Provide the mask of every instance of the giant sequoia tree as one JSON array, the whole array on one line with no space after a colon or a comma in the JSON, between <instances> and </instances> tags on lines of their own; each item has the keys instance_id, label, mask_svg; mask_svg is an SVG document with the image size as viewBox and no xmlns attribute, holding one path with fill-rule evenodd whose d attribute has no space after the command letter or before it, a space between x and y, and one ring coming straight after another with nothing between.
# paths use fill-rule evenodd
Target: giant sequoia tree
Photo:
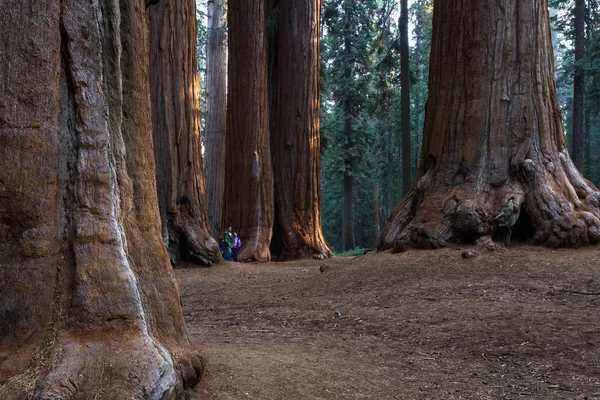
<instances>
[{"instance_id":1,"label":"giant sequoia tree","mask_svg":"<svg viewBox=\"0 0 600 400\"><path fill-rule=\"evenodd\" d=\"M196 52L196 35L195 0L171 0L160 2L150 8L150 77L154 147L157 169L156 173L163 239L175 257L202 264L210 264L222 260L217 243L210 232L207 212L204 174L202 162L198 96L199 92Z\"/></svg>"},{"instance_id":2,"label":"giant sequoia tree","mask_svg":"<svg viewBox=\"0 0 600 400\"><path fill-rule=\"evenodd\" d=\"M205 165L209 221L213 235L219 235L221 231L220 223L222 208L225 177L225 152L226 144L225 140L226 120L227 63L225 13L225 0L210 0L207 5L209 30L206 59L206 127L204 136L205 140L205 148L209 150L205 154Z\"/></svg>"},{"instance_id":3,"label":"giant sequoia tree","mask_svg":"<svg viewBox=\"0 0 600 400\"><path fill-rule=\"evenodd\" d=\"M426 113L422 155L416 183L391 216L380 238L379 248L401 250L404 246L438 247L450 242L488 241L502 230L512 229L514 235L533 239L534 243L550 246L573 246L597 243L600 239L600 192L579 174L569 156L556 96L548 5L546 0L517 0L447 1L439 0L434 3L433 32L429 80L429 96Z\"/></svg>"},{"instance_id":4,"label":"giant sequoia tree","mask_svg":"<svg viewBox=\"0 0 600 400\"><path fill-rule=\"evenodd\" d=\"M296 0L283 2L260 0L245 1L237 0L228 3L229 49L226 166L222 227L233 226L240 234L243 244L240 254L242 260L267 261L271 259L271 248L284 258L297 258L309 256L324 258L333 255L321 233L319 178L319 67L319 16L320 2L316 0ZM271 242L275 226L277 245ZM270 46L267 45L267 26L270 30Z\"/></svg>"},{"instance_id":5,"label":"giant sequoia tree","mask_svg":"<svg viewBox=\"0 0 600 400\"><path fill-rule=\"evenodd\" d=\"M181 310L178 290L160 237L151 131L147 31L143 0L89 2L68 0L7 0L0 9L2 32L11 32L0 39L0 231L0 399L38 398L43 399L93 398L98 399L172 399L180 395L184 386L198 381L202 366L199 356L191 349Z\"/></svg>"},{"instance_id":6,"label":"giant sequoia tree","mask_svg":"<svg viewBox=\"0 0 600 400\"><path fill-rule=\"evenodd\" d=\"M270 149L267 69L266 8L265 0L235 0L228 3L229 48L227 116L225 186L222 217L222 227L233 226L239 232L244 244L239 255L240 259L250 261L270 261L270 248L274 216L273 178Z\"/></svg>"},{"instance_id":7,"label":"giant sequoia tree","mask_svg":"<svg viewBox=\"0 0 600 400\"><path fill-rule=\"evenodd\" d=\"M317 257L326 258L333 255L322 234L320 208L320 146L319 115L320 105L319 90L320 0L291 0L280 2L277 7L279 17L276 30L276 61L272 72L274 85L272 92L274 96L271 109L274 124L271 128L272 136L271 142L274 171L276 217L276 232L281 241L281 257L286 258Z\"/></svg>"}]
</instances>

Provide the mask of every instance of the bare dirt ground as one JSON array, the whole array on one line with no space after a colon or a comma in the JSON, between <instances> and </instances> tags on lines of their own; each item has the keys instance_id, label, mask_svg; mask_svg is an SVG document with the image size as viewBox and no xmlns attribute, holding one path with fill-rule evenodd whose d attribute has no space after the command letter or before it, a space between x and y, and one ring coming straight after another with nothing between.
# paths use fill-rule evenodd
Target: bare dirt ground
<instances>
[{"instance_id":1,"label":"bare dirt ground","mask_svg":"<svg viewBox=\"0 0 600 400\"><path fill-rule=\"evenodd\" d=\"M208 365L201 385L187 395L190 400L259 399L600 399L600 249L553 250L526 246L515 246L491 252L475 248L476 257L462 259L463 248L422 251L412 250L402 254L372 253L360 257L263 264L226 264L207 269L177 269L176 274L180 286L186 319L193 341L201 350Z\"/></svg>"}]
</instances>

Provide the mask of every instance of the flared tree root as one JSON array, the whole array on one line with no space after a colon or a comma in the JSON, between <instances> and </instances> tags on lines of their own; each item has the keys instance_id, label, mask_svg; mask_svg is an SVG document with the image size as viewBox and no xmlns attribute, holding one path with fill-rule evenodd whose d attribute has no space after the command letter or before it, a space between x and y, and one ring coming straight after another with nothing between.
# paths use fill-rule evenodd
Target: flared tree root
<instances>
[{"instance_id":1,"label":"flared tree root","mask_svg":"<svg viewBox=\"0 0 600 400\"><path fill-rule=\"evenodd\" d=\"M471 175L472 179L454 187L446 182L437 182L433 177L433 167L420 179L400 203L390 218L379 240L378 249L400 252L408 248L440 248L452 243L489 245L492 240L508 242L505 238L551 247L575 247L600 243L600 193L596 187L582 177L566 154L560 153L554 159L535 162L531 159L526 159L519 165L512 168L510 178L501 185L482 184L477 182L476 176Z\"/></svg>"},{"instance_id":2,"label":"flared tree root","mask_svg":"<svg viewBox=\"0 0 600 400\"><path fill-rule=\"evenodd\" d=\"M97 333L81 332L77 334L62 334L56 341L52 349L47 350L48 354L41 359L33 360L39 364L21 376L8 382L0 391L5 399L32 398L36 400L108 399L141 399L168 400L180 398L186 388L193 386L200 380L203 370L203 362L200 356L190 351L185 351L186 357L177 357L177 351L170 349L171 353L176 355L174 360L164 347L148 335L133 329L125 332L113 331ZM37 380L36 385L32 385L31 379Z\"/></svg>"}]
</instances>

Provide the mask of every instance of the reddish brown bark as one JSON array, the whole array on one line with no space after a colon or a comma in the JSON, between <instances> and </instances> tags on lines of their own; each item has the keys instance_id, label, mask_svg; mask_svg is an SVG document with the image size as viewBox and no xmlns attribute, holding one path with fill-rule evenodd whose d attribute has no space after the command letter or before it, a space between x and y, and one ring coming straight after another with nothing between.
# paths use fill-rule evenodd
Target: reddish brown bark
<instances>
[{"instance_id":1,"label":"reddish brown bark","mask_svg":"<svg viewBox=\"0 0 600 400\"><path fill-rule=\"evenodd\" d=\"M159 205L161 215L163 240L174 258L208 265L222 260L218 246L209 229L207 212L205 184L201 150L199 103L199 84L196 54L196 21L194 0L170 0L161 2L149 8L150 22L150 79L152 110L152 123Z\"/></svg>"},{"instance_id":2,"label":"reddish brown bark","mask_svg":"<svg viewBox=\"0 0 600 400\"><path fill-rule=\"evenodd\" d=\"M271 141L274 170L275 196L278 218L276 222L282 245L281 255L284 259L308 257L327 258L333 255L324 238L321 228L320 201L320 147L319 114L320 105L319 88L320 0L291 0L278 3L278 8L276 61L273 73L275 77L274 88L274 104L271 109L275 123L271 128L272 136Z\"/></svg>"},{"instance_id":3,"label":"reddish brown bark","mask_svg":"<svg viewBox=\"0 0 600 400\"><path fill-rule=\"evenodd\" d=\"M206 67L206 110L205 151L205 164L208 206L208 213L211 229L214 235L219 235L221 231L220 223L222 210L223 196L225 177L225 150L226 110L227 72L226 31L224 6L226 0L212 0L207 4L209 26Z\"/></svg>"},{"instance_id":4,"label":"reddish brown bark","mask_svg":"<svg viewBox=\"0 0 600 400\"><path fill-rule=\"evenodd\" d=\"M229 51L228 74L228 102L227 110L225 187L221 227L231 226L238 232L243 244L239 256L243 261L269 261L271 257L269 247L271 239L274 217L273 180L269 140L269 121L267 67L267 50L265 12L265 0L233 0L228 3Z\"/></svg>"},{"instance_id":5,"label":"reddish brown bark","mask_svg":"<svg viewBox=\"0 0 600 400\"><path fill-rule=\"evenodd\" d=\"M574 246L597 243L600 239L600 195L595 187L580 175L568 155L560 110L557 103L547 0L506 1L488 0L474 2L461 0L451 2L439 0L434 3L433 30L428 99L422 151L418 180L409 193L400 203L386 225L379 241L379 249L393 248L400 251L404 246L439 247L451 242L488 242L499 229L513 230L513 234L546 246Z\"/></svg>"},{"instance_id":6,"label":"reddish brown bark","mask_svg":"<svg viewBox=\"0 0 600 400\"><path fill-rule=\"evenodd\" d=\"M11 35L0 38L0 72L0 187L0 399L49 398L150 398L173 399L180 395L184 386L198 382L202 368L201 360L191 348L183 320L178 291L160 235L150 120L147 32L143 1L106 1L101 4L71 1L9 1L0 10L0 21Z\"/></svg>"}]
</instances>

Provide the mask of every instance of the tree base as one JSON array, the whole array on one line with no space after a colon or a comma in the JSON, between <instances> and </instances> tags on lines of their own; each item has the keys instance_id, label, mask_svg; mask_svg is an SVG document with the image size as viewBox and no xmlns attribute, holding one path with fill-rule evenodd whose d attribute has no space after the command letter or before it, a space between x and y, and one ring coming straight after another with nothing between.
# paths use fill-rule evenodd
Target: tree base
<instances>
[{"instance_id":1,"label":"tree base","mask_svg":"<svg viewBox=\"0 0 600 400\"><path fill-rule=\"evenodd\" d=\"M219 249L218 243L214 238L209 230L207 225L199 223L198 220L204 220L197 217L198 213L193 211L192 207L180 206L178 211L169 215L167 226L169 233L168 246L168 251L171 257L172 264L176 264L173 260L177 261L181 260L195 264L205 266L211 266L223 262L223 258Z\"/></svg>"},{"instance_id":2,"label":"tree base","mask_svg":"<svg viewBox=\"0 0 600 400\"><path fill-rule=\"evenodd\" d=\"M378 250L404 251L407 247L422 248L439 248L451 243L465 244L488 243L492 240L508 243L512 241L530 241L534 244L552 247L575 247L600 243L600 193L596 187L582 177L565 154L559 153L556 159L537 163L530 159L526 159L512 170L511 178L500 185L478 184L474 178L456 186L436 182L433 178L433 167L420 179L398 206L386 224L378 245Z\"/></svg>"},{"instance_id":3,"label":"tree base","mask_svg":"<svg viewBox=\"0 0 600 400\"><path fill-rule=\"evenodd\" d=\"M185 388L193 386L200 380L203 369L203 362L197 353L187 350L184 356L177 356L174 361L165 348L149 336L131 330L126 332L118 331L110 331L100 334L84 332L76 334L65 334L52 343L53 347L46 351L47 355L32 360L30 369L19 375L11 378L0 390L0 397L4 399L15 399L32 398L37 400L74 399L154 399L167 400L180 398Z\"/></svg>"}]
</instances>

